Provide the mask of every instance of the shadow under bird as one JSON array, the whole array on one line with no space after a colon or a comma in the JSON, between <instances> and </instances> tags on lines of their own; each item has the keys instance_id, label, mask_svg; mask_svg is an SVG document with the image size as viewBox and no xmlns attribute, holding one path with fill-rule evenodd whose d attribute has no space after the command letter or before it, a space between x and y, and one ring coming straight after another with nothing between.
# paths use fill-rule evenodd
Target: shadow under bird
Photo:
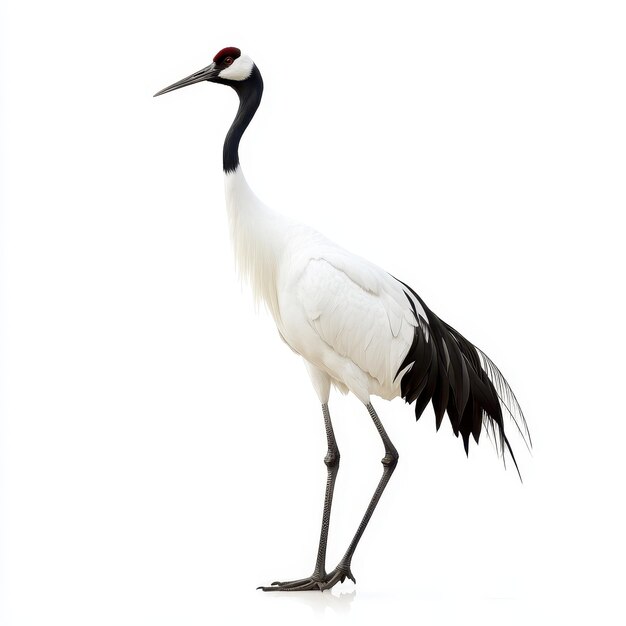
<instances>
[{"instance_id":1,"label":"shadow under bird","mask_svg":"<svg viewBox=\"0 0 626 626\"><path fill-rule=\"evenodd\" d=\"M250 285L257 301L262 301L273 316L282 340L297 354L303 357L313 386L321 403L328 448L324 461L328 469L319 546L312 575L259 588L267 591L325 590L348 578L355 581L350 564L362 535L400 458L371 402L371 395L390 400L398 396L415 405L416 419L432 401L438 430L446 412L455 435L461 437L467 454L471 436L478 443L482 428L490 432L503 459L507 450L517 467L505 430L503 416L507 414L526 442L530 439L523 413L507 382L491 360L451 326L435 315L412 288L372 263L341 248L316 231L274 212L258 199L246 182L239 162L238 145L260 103L263 90L262 76L252 59L231 46L218 52L210 65L156 93L155 97L205 80L233 87L239 97L239 108L223 145L226 205L238 271ZM331 572L326 571L326 550L333 492L340 460L328 406L331 385L344 393L351 392L363 403L380 436L384 447L382 476L354 536L341 560Z\"/></svg>"}]
</instances>

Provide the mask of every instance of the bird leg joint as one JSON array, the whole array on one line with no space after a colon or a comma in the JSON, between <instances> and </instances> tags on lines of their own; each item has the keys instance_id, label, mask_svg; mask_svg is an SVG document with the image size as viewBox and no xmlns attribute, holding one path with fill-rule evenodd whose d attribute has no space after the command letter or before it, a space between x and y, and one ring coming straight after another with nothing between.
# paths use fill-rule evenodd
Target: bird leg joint
<instances>
[{"instance_id":1,"label":"bird leg joint","mask_svg":"<svg viewBox=\"0 0 626 626\"><path fill-rule=\"evenodd\" d=\"M389 469L393 470L397 464L399 458L399 454L393 447L391 450L387 450L385 455L381 461L384 466Z\"/></svg>"},{"instance_id":2,"label":"bird leg joint","mask_svg":"<svg viewBox=\"0 0 626 626\"><path fill-rule=\"evenodd\" d=\"M329 449L324 459L324 462L328 468L338 467L340 460L340 454L338 448L333 449Z\"/></svg>"}]
</instances>

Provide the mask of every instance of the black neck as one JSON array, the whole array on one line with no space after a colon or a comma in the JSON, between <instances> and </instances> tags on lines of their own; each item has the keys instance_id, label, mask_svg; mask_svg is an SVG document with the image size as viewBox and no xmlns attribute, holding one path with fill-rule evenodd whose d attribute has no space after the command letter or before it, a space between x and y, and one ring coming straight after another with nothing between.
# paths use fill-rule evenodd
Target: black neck
<instances>
[{"instance_id":1,"label":"black neck","mask_svg":"<svg viewBox=\"0 0 626 626\"><path fill-rule=\"evenodd\" d=\"M223 168L225 173L234 172L239 164L238 148L242 136L253 117L260 103L263 90L263 80L257 67L253 65L253 71L249 78L243 81L223 81L236 91L240 100L239 108L236 116L226 136L223 149Z\"/></svg>"}]
</instances>

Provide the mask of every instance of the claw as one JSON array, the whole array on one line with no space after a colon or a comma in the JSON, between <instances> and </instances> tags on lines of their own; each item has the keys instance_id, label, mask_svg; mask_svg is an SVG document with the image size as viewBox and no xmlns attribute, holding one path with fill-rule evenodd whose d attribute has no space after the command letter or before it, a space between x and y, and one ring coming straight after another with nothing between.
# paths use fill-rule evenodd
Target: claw
<instances>
[{"instance_id":1,"label":"claw","mask_svg":"<svg viewBox=\"0 0 626 626\"><path fill-rule=\"evenodd\" d=\"M289 581L273 581L270 586L260 586L256 588L265 591L300 591L317 590L322 592L327 589L329 589L339 582L343 583L347 577L355 583L356 581L349 567L336 567L331 573L327 574L321 579L317 576Z\"/></svg>"},{"instance_id":2,"label":"claw","mask_svg":"<svg viewBox=\"0 0 626 626\"><path fill-rule=\"evenodd\" d=\"M303 591L312 590L316 588L317 583L311 582L305 584L295 585L288 585L263 587L259 587L256 589L261 589L264 591Z\"/></svg>"},{"instance_id":3,"label":"claw","mask_svg":"<svg viewBox=\"0 0 626 626\"><path fill-rule=\"evenodd\" d=\"M343 583L347 577L354 583L356 584L356 580L351 571L349 567L343 566L338 566L329 576L330 587L331 585L338 581Z\"/></svg>"},{"instance_id":4,"label":"claw","mask_svg":"<svg viewBox=\"0 0 626 626\"><path fill-rule=\"evenodd\" d=\"M285 587L291 587L303 585L313 581L313 578L305 578L289 581L275 581L270 584L274 590Z\"/></svg>"}]
</instances>

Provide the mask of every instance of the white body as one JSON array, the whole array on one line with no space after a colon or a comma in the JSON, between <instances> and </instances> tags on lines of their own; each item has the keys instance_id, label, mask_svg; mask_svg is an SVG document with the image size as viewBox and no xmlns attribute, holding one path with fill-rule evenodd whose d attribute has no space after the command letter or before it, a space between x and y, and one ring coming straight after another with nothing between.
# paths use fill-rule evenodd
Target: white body
<instances>
[{"instance_id":1,"label":"white body","mask_svg":"<svg viewBox=\"0 0 626 626\"><path fill-rule=\"evenodd\" d=\"M251 286L256 300L264 302L274 318L281 336L291 349L304 358L314 387L322 403L328 402L331 383L343 392L351 391L366 405L371 394L390 400L399 395L401 375L395 376L413 340L416 323L422 323L427 332L426 314L420 304L413 299L418 315L416 320L402 285L382 269L334 244L315 230L285 218L264 205L251 191L240 168L225 175L226 201L238 272Z\"/></svg>"}]
</instances>

